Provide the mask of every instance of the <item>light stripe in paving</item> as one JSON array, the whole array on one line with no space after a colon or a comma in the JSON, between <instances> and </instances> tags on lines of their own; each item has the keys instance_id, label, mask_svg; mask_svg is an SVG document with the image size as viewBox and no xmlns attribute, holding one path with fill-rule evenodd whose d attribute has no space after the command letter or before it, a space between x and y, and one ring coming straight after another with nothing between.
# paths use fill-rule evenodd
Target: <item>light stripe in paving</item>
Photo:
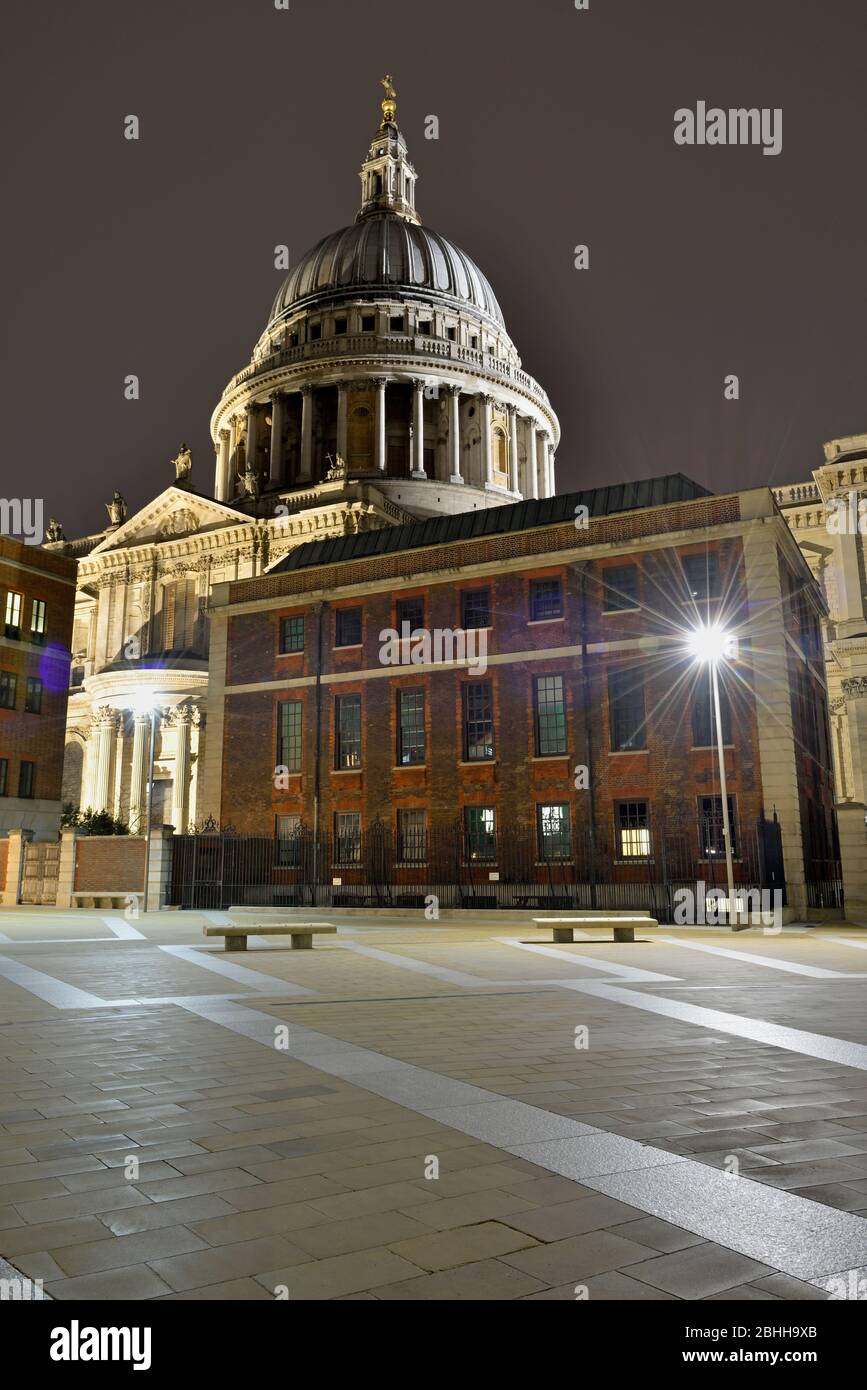
<instances>
[{"instance_id":1,"label":"light stripe in paving","mask_svg":"<svg viewBox=\"0 0 867 1390\"><path fill-rule=\"evenodd\" d=\"M200 948L180 945L160 945L158 949L188 963L211 971L237 983L246 985L258 993L274 996L301 995L315 995L317 991L289 981L282 980L208 954L202 954Z\"/></svg>"},{"instance_id":2,"label":"light stripe in paving","mask_svg":"<svg viewBox=\"0 0 867 1390\"><path fill-rule=\"evenodd\" d=\"M632 991L605 982L564 980L557 986L605 999L672 1019L755 1041L764 1044L858 1069L867 1070L867 1046L732 1013L710 1009L684 1001Z\"/></svg>"},{"instance_id":3,"label":"light stripe in paving","mask_svg":"<svg viewBox=\"0 0 867 1390\"><path fill-rule=\"evenodd\" d=\"M429 1118L582 1184L798 1278L814 1280L867 1262L867 1221L743 1177L734 1179L709 1166L502 1096L292 1023L285 1054L319 1071L341 1077ZM274 1049L279 1020L234 1001L185 1000L184 1009Z\"/></svg>"},{"instance_id":4,"label":"light stripe in paving","mask_svg":"<svg viewBox=\"0 0 867 1390\"><path fill-rule=\"evenodd\" d=\"M542 944L525 942L514 938L506 938L496 937L496 941L502 944L596 970L601 973L619 977L627 981L651 983L677 982L681 977L658 973L626 965L595 956L585 956Z\"/></svg>"},{"instance_id":5,"label":"light stripe in paving","mask_svg":"<svg viewBox=\"0 0 867 1390\"><path fill-rule=\"evenodd\" d=\"M59 1009L82 1009L106 1006L105 1001L96 996L5 956L0 956L0 976Z\"/></svg>"},{"instance_id":6,"label":"light stripe in paving","mask_svg":"<svg viewBox=\"0 0 867 1390\"><path fill-rule=\"evenodd\" d=\"M784 960L778 957L769 957L750 952L731 949L700 942L681 940L668 936L657 936L657 940L670 945L731 959L747 964L815 978L831 978L843 980L867 978L865 974L838 971Z\"/></svg>"},{"instance_id":7,"label":"light stripe in paving","mask_svg":"<svg viewBox=\"0 0 867 1390\"><path fill-rule=\"evenodd\" d=\"M492 980L440 966L375 948L353 941L337 941L335 945L386 964L400 967L440 979L452 984L469 987L489 986L494 985L500 986L508 982Z\"/></svg>"},{"instance_id":8,"label":"light stripe in paving","mask_svg":"<svg viewBox=\"0 0 867 1390\"><path fill-rule=\"evenodd\" d=\"M857 940L852 938L832 936L823 936L822 940L827 941L844 946L851 947L858 949L867 950L867 940Z\"/></svg>"},{"instance_id":9,"label":"light stripe in paving","mask_svg":"<svg viewBox=\"0 0 867 1390\"><path fill-rule=\"evenodd\" d=\"M144 934L131 925L129 921L122 917L103 917L102 920L110 929L115 937L121 939L138 939L145 940Z\"/></svg>"}]
</instances>

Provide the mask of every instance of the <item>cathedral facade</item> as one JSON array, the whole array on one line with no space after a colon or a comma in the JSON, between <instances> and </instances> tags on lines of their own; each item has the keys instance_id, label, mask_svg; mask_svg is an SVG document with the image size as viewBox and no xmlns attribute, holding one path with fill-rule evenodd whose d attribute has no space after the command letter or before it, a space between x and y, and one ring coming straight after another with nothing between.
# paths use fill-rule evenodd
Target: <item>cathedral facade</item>
<instances>
[{"instance_id":1,"label":"cathedral facade","mask_svg":"<svg viewBox=\"0 0 867 1390\"><path fill-rule=\"evenodd\" d=\"M132 516L119 492L107 503L108 525L100 532L68 542L57 529L48 546L78 560L78 577L62 801L110 812L138 832L144 828L151 753L154 759L152 821L185 830L202 818L200 775L208 733L209 602L215 584L260 576L301 543L553 495L559 424L544 389L524 370L489 281L465 252L421 222L416 207L416 173L396 121L396 96L388 78L380 123L361 168L361 206L353 223L323 238L286 276L249 363L229 381L212 415L213 485L194 474L191 452L182 445L168 487ZM150 750L151 711L157 710L158 733Z\"/></svg>"}]
</instances>

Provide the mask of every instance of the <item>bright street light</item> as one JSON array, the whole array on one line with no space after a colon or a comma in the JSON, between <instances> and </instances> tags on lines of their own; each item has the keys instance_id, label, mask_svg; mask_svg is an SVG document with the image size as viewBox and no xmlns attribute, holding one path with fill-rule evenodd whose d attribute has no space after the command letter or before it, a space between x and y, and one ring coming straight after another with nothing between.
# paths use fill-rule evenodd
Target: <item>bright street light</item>
<instances>
[{"instance_id":1,"label":"bright street light","mask_svg":"<svg viewBox=\"0 0 867 1390\"><path fill-rule=\"evenodd\" d=\"M735 891L726 777L718 681L718 667L721 660L734 657L737 653L737 640L717 623L701 624L690 632L687 641L687 648L698 663L710 666L714 718L718 757L723 837L725 851L730 925L732 930L737 930Z\"/></svg>"}]
</instances>

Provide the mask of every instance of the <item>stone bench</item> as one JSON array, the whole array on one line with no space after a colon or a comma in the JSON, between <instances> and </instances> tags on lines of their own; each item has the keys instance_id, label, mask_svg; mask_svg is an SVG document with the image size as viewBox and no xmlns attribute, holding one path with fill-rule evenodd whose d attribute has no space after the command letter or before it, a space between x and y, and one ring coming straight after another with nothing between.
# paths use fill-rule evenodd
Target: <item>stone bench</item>
<instances>
[{"instance_id":1,"label":"stone bench","mask_svg":"<svg viewBox=\"0 0 867 1390\"><path fill-rule=\"evenodd\" d=\"M248 926L212 926L203 928L204 936L223 936L225 940L225 951L246 951L248 936L286 935L290 937L291 945L293 949L311 949L313 944L313 934L335 934L337 930L336 926L314 922L302 922L300 923Z\"/></svg>"},{"instance_id":2,"label":"stone bench","mask_svg":"<svg viewBox=\"0 0 867 1390\"><path fill-rule=\"evenodd\" d=\"M130 898L140 901L142 897L141 891L127 890L110 891L105 889L100 891L76 891L70 894L72 908L96 909L105 908L126 908Z\"/></svg>"},{"instance_id":3,"label":"stone bench","mask_svg":"<svg viewBox=\"0 0 867 1390\"><path fill-rule=\"evenodd\" d=\"M574 942L574 930L578 929L583 932L612 929L614 942L634 942L636 929L647 931L656 929L658 925L656 919L643 915L618 914L607 916L598 916L542 917L533 918L534 923L553 926L553 939L554 943Z\"/></svg>"}]
</instances>

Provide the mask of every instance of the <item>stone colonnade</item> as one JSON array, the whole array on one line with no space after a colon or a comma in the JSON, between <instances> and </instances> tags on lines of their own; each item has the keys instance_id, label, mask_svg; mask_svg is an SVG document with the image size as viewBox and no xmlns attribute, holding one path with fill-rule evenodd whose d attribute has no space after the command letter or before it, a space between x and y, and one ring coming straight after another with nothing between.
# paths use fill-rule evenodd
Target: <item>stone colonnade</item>
<instances>
[{"instance_id":1,"label":"stone colonnade","mask_svg":"<svg viewBox=\"0 0 867 1390\"><path fill-rule=\"evenodd\" d=\"M146 822L151 746L151 714L105 705L93 712L82 781L80 806L97 811L107 811L128 821L131 833L143 833ZM167 765L171 774L171 802L163 807L162 818L182 832L195 816L195 797L202 719L198 705L185 702L158 713L155 723L157 744L154 750L157 784L165 784Z\"/></svg>"},{"instance_id":2,"label":"stone colonnade","mask_svg":"<svg viewBox=\"0 0 867 1390\"><path fill-rule=\"evenodd\" d=\"M445 417L447 472L437 480L454 484L470 483L534 498L552 496L555 491L553 446L550 431L540 428L536 416L520 412L513 402L503 402L488 393L464 392L458 384L436 384L420 377L408 381L377 376L325 384L320 389L337 390L335 451L356 471L350 452L349 393L367 388L373 395L372 464L367 470L372 476L396 476L389 458L387 423L395 424L389 412L389 386L411 386L412 400L405 438L407 466L404 475L417 480L428 479L424 454L425 429L433 402L446 397ZM255 458L270 487L311 485L314 480L314 428L317 388L306 382L294 390L271 391L267 403L253 401L230 417L229 425L220 429L216 447L215 494L218 500L229 501L239 492L237 480L250 458ZM463 454L469 431L467 413L461 407L470 402L478 429L480 464L478 478L468 479L463 468ZM283 440L289 397L294 394L301 397L300 442L291 466ZM262 448L268 438L267 459ZM495 413L501 422L494 427ZM520 456L523 441L524 461Z\"/></svg>"}]
</instances>

